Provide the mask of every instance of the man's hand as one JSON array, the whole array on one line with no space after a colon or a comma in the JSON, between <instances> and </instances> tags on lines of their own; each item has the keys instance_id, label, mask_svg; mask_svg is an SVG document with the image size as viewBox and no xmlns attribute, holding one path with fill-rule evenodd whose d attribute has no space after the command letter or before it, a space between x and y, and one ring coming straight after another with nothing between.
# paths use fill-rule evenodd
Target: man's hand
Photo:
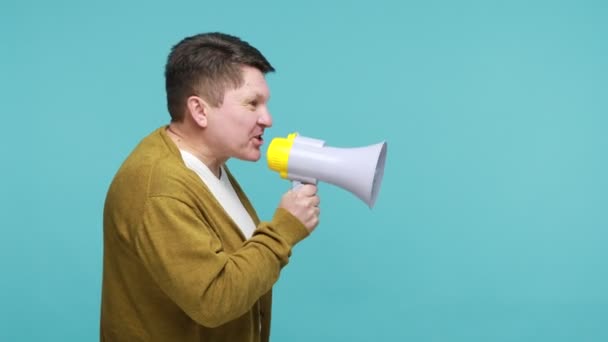
<instances>
[{"instance_id":1,"label":"man's hand","mask_svg":"<svg viewBox=\"0 0 608 342\"><path fill-rule=\"evenodd\" d=\"M319 216L320 210L318 206L320 202L320 198L316 195L317 191L317 186L309 184L304 184L298 188L290 190L284 194L280 202L279 207L287 210L294 216L299 219L311 233L319 223Z\"/></svg>"}]
</instances>

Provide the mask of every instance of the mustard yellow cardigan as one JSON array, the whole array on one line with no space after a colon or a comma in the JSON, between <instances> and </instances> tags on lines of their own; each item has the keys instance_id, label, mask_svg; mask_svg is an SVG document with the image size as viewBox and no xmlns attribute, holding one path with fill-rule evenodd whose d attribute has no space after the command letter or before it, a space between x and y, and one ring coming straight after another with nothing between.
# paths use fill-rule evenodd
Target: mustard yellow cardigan
<instances>
[{"instance_id":1,"label":"mustard yellow cardigan","mask_svg":"<svg viewBox=\"0 0 608 342\"><path fill-rule=\"evenodd\" d=\"M227 173L241 201L257 225L254 235L246 242L241 232L197 175L185 166L178 148L166 134L165 127L161 127L142 140L120 168L112 182L107 195L104 210L104 247L100 337L101 341L158 341L183 342L198 341L263 342L269 340L271 308L271 288L278 278L281 268L287 264L293 246L307 236L308 232L299 220L283 209L278 209L270 222L260 222L251 204L232 175Z\"/></svg>"}]
</instances>

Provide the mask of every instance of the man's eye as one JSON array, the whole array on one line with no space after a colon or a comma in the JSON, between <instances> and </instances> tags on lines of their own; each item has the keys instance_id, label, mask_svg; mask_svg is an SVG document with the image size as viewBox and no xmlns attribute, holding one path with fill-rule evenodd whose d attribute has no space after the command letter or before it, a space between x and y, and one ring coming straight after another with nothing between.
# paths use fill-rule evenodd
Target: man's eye
<instances>
[{"instance_id":1,"label":"man's eye","mask_svg":"<svg viewBox=\"0 0 608 342\"><path fill-rule=\"evenodd\" d=\"M250 107L251 106L256 107L258 106L258 101L253 101L249 102Z\"/></svg>"}]
</instances>

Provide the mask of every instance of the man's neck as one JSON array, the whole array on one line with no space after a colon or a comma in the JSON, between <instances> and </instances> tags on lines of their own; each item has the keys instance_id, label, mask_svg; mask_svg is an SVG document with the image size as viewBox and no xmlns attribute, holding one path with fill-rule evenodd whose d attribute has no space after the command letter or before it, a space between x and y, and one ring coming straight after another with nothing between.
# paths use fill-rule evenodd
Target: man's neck
<instances>
[{"instance_id":1,"label":"man's neck","mask_svg":"<svg viewBox=\"0 0 608 342\"><path fill-rule=\"evenodd\" d=\"M187 129L187 126L172 122L166 129L168 135L180 150L187 151L193 155L209 168L209 169L216 177L220 178L221 174L221 165L223 165L225 161L224 161L212 156L212 153L206 148L206 144L201 139L197 137L197 133Z\"/></svg>"}]
</instances>

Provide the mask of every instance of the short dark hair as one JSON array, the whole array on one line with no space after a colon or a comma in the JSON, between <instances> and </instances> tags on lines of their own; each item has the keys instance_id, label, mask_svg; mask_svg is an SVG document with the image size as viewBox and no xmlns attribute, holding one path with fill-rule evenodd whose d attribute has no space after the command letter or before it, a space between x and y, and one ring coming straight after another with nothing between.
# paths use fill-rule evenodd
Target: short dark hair
<instances>
[{"instance_id":1,"label":"short dark hair","mask_svg":"<svg viewBox=\"0 0 608 342\"><path fill-rule=\"evenodd\" d=\"M243 81L241 67L244 65L256 68L265 74L275 70L259 50L237 37L222 33L214 32L200 34L185 38L173 47L169 55L165 69L165 78L168 108L172 121L182 121L184 117L186 100L189 96L196 95L200 96L212 106L221 106L226 89L240 87Z\"/></svg>"}]
</instances>

